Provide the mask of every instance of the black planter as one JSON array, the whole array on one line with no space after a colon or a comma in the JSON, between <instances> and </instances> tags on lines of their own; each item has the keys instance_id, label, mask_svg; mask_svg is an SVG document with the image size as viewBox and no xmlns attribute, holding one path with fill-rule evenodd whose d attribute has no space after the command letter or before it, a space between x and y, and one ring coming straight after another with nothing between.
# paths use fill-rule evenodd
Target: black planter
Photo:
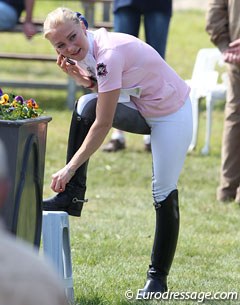
<instances>
[{"instance_id":1,"label":"black planter","mask_svg":"<svg viewBox=\"0 0 240 305\"><path fill-rule=\"evenodd\" d=\"M37 117L39 118L12 121L0 120L0 137L5 144L8 156L9 172L11 183L11 188L6 202L1 211L2 218L5 222L7 229L17 236L39 247L41 238L42 214L42 199L44 170L46 145L47 127L48 123L53 118L44 116Z\"/></svg>"}]
</instances>

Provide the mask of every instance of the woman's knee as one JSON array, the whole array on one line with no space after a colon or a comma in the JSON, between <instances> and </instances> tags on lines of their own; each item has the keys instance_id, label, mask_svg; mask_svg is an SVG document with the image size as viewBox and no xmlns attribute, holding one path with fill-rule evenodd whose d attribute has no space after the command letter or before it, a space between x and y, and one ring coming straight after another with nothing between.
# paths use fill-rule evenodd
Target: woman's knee
<instances>
[{"instance_id":1,"label":"woman's knee","mask_svg":"<svg viewBox=\"0 0 240 305\"><path fill-rule=\"evenodd\" d=\"M95 93L90 93L92 94L88 94L81 96L77 102L76 109L77 114L81 117L84 118L88 118L94 120L95 120L96 114L96 110L97 94Z\"/></svg>"}]
</instances>

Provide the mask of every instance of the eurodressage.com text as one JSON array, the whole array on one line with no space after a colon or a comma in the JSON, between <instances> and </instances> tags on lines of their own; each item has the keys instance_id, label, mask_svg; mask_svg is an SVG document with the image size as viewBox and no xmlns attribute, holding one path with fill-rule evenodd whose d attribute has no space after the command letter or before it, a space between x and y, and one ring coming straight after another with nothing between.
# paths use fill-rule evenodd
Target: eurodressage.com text
<instances>
[{"instance_id":1,"label":"eurodressage.com text","mask_svg":"<svg viewBox=\"0 0 240 305\"><path fill-rule=\"evenodd\" d=\"M142 289L138 289L136 295L135 299L138 300L138 299L147 300L187 300L196 301L199 303L201 303L207 300L217 300L221 301L226 300L238 300L239 296L239 293L234 291L226 292L177 292L169 291L162 293L158 292L156 293L150 292L142 293ZM125 297L129 300L134 298L134 294L131 290L127 290L125 293Z\"/></svg>"}]
</instances>

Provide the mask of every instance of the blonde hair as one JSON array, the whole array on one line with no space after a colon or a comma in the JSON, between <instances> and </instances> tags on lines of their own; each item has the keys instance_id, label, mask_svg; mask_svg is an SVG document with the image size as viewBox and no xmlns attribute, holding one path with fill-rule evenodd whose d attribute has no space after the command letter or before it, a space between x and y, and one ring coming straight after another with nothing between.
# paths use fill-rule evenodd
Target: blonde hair
<instances>
[{"instance_id":1,"label":"blonde hair","mask_svg":"<svg viewBox=\"0 0 240 305\"><path fill-rule=\"evenodd\" d=\"M43 33L45 38L47 38L48 34L51 33L52 29L56 28L57 26L65 23L69 21L71 21L76 24L80 24L80 20L77 15L78 14L70 9L62 7L59 7L48 14L44 22L43 27Z\"/></svg>"}]
</instances>

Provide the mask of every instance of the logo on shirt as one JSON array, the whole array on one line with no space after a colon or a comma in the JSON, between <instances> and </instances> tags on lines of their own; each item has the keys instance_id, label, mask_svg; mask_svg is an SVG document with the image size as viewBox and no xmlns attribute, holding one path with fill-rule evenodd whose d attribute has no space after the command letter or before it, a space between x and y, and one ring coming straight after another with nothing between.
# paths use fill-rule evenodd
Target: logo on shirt
<instances>
[{"instance_id":1,"label":"logo on shirt","mask_svg":"<svg viewBox=\"0 0 240 305\"><path fill-rule=\"evenodd\" d=\"M106 76L108 72L105 64L104 63L100 63L98 64L97 65L97 76Z\"/></svg>"}]
</instances>

